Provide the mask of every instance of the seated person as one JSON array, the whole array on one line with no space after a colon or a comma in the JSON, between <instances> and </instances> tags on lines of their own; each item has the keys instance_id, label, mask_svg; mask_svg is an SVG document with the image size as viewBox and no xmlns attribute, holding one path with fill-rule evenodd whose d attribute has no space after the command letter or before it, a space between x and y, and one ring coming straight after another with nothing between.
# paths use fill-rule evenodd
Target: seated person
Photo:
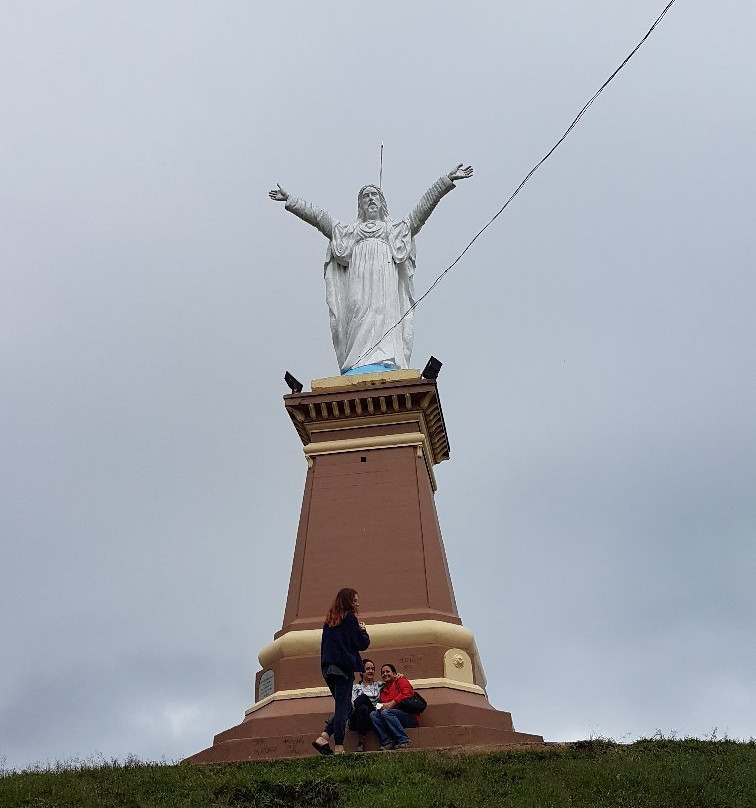
<instances>
[{"instance_id":1,"label":"seated person","mask_svg":"<svg viewBox=\"0 0 756 808\"><path fill-rule=\"evenodd\" d=\"M361 682L353 684L352 693L352 703L353 707L349 722L349 728L358 734L357 752L364 752L367 732L372 728L370 716L379 700L379 694L384 684L375 679L375 665L372 660L363 659L365 671L361 676Z\"/></svg>"},{"instance_id":2,"label":"seated person","mask_svg":"<svg viewBox=\"0 0 756 808\"><path fill-rule=\"evenodd\" d=\"M401 710L400 703L414 694L414 690L408 679L402 675L398 674L393 664L384 664L381 668L381 677L384 685L379 694L379 702L376 706L376 710L370 714L372 725L379 737L381 750L406 747L412 744L404 729L418 726L418 716Z\"/></svg>"}]
</instances>

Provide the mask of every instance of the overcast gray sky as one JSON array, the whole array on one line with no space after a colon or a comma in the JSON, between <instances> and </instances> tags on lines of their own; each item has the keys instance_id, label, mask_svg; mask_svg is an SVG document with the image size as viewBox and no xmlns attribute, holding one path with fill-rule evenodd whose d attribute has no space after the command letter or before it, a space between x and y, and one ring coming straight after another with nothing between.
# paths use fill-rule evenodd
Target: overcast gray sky
<instances>
[{"instance_id":1,"label":"overcast gray sky","mask_svg":"<svg viewBox=\"0 0 756 808\"><path fill-rule=\"evenodd\" d=\"M306 468L301 445L282 406L284 369L305 380L336 374L322 280L323 237L267 199L274 182L350 220L359 186L377 179L379 142L385 141L384 189L393 215L403 215L437 177L462 160L475 166L475 176L445 198L418 238L417 292L423 292L497 209L661 12L664 0L489 2L278 3L220 2L5 2L0 3L0 178L1 368L0 757L9 766L95 755L177 759L210 745L214 733L239 722L252 702L258 650L280 629ZM438 468L437 504L461 615L478 640L494 706L511 711L517 729L564 741L600 735L629 740L653 733L755 735L756 327L753 0L679 0L641 51L598 100L572 135L417 312L414 364L421 369L431 352L445 363L438 382L453 456Z\"/></svg>"}]
</instances>

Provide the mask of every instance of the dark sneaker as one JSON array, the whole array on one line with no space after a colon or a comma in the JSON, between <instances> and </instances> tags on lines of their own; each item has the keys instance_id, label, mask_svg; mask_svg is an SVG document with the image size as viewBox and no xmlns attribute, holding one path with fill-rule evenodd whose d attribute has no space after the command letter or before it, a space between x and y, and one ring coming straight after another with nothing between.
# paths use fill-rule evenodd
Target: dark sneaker
<instances>
[{"instance_id":1,"label":"dark sneaker","mask_svg":"<svg viewBox=\"0 0 756 808\"><path fill-rule=\"evenodd\" d=\"M407 739L409 740L403 742L397 743L395 748L400 749L406 748L412 746L412 743L411 739Z\"/></svg>"},{"instance_id":2,"label":"dark sneaker","mask_svg":"<svg viewBox=\"0 0 756 808\"><path fill-rule=\"evenodd\" d=\"M316 750L319 754L329 756L327 755L332 755L335 753L328 743L323 744L319 744L313 740L312 745Z\"/></svg>"},{"instance_id":3,"label":"dark sneaker","mask_svg":"<svg viewBox=\"0 0 756 808\"><path fill-rule=\"evenodd\" d=\"M395 744L391 743L386 743L388 744L384 744L380 745L379 750L382 751L387 751L395 749Z\"/></svg>"}]
</instances>

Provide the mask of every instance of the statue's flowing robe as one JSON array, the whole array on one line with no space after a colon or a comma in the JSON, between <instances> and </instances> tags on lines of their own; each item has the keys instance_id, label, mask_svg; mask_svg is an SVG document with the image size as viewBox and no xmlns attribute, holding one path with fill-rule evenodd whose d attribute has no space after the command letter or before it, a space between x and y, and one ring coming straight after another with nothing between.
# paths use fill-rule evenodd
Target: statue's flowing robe
<instances>
[{"instance_id":1,"label":"statue's flowing robe","mask_svg":"<svg viewBox=\"0 0 756 808\"><path fill-rule=\"evenodd\" d=\"M360 366L375 364L408 369L412 352L414 331L412 306L414 302L415 243L414 238L443 196L456 186L447 176L443 176L426 192L410 214L400 221L360 220L349 225L333 219L328 213L301 199L290 196L285 204L287 209L322 232L329 240L325 261L326 300L329 309L333 342L341 373ZM401 319L400 325L391 329Z\"/></svg>"}]
</instances>

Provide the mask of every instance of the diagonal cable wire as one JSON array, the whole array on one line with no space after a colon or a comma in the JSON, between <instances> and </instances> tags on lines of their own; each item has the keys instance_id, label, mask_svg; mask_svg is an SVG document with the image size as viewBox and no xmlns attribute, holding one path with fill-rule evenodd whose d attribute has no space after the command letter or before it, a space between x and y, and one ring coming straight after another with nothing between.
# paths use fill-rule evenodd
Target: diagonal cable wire
<instances>
[{"instance_id":1,"label":"diagonal cable wire","mask_svg":"<svg viewBox=\"0 0 756 808\"><path fill-rule=\"evenodd\" d=\"M384 333L377 343L362 353L350 369L358 366L359 361L375 349L433 290L453 267L457 264L477 240L505 210L539 168L557 149L570 134L589 108L603 91L642 46L676 1L670 0L664 9L639 42L596 91L582 108L562 135L546 154L534 165L504 204L476 234L455 259L434 281L428 289L417 299L413 303L396 323Z\"/></svg>"}]
</instances>

